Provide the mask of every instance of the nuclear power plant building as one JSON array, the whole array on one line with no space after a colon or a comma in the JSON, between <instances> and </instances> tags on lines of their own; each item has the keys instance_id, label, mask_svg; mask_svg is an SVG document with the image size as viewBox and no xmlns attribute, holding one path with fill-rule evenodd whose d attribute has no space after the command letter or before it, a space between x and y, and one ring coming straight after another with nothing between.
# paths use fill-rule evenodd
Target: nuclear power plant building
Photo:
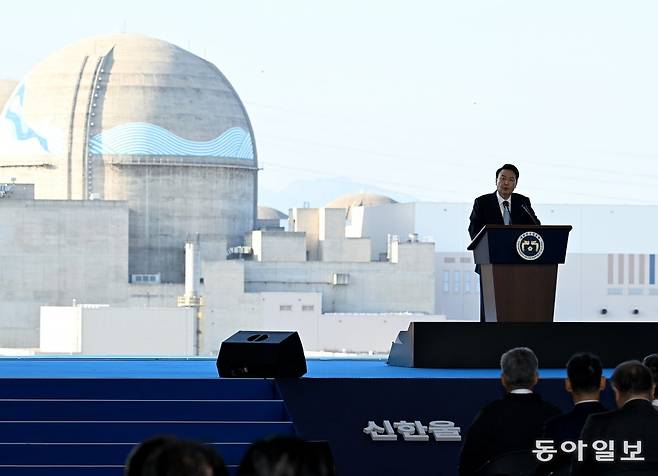
<instances>
[{"instance_id":1,"label":"nuclear power plant building","mask_svg":"<svg viewBox=\"0 0 658 476\"><path fill-rule=\"evenodd\" d=\"M241 328L299 329L306 349L348 349L386 351L393 335L413 318L436 319L435 310L434 244L414 238L390 239L386 250L375 255L369 237L345 237L351 204L334 204L324 208L291 209L289 216L263 206L257 216L258 161L255 136L245 107L231 84L215 65L168 42L143 36L124 34L87 39L57 51L34 67L20 82L0 81L0 326L0 347L37 349L43 352L94 353L215 353L221 340ZM373 338L368 349L355 337L370 325Z\"/></svg>"}]
</instances>

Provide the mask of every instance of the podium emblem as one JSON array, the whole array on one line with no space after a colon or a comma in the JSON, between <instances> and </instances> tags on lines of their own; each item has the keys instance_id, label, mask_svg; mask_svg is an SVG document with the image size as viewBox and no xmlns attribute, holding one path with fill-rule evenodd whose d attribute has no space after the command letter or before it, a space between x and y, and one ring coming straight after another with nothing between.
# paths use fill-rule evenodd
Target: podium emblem
<instances>
[{"instance_id":1,"label":"podium emblem","mask_svg":"<svg viewBox=\"0 0 658 476\"><path fill-rule=\"evenodd\" d=\"M520 235L516 243L517 252L522 259L529 260L534 260L538 258L543 254L544 248L544 242L541 236L537 233L533 231L529 231Z\"/></svg>"}]
</instances>

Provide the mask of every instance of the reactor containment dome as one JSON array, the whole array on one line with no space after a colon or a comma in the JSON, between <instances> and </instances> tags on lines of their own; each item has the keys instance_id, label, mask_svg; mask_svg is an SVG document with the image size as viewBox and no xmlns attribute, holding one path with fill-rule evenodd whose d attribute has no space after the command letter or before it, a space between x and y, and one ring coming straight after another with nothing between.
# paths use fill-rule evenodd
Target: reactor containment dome
<instances>
[{"instance_id":1,"label":"reactor containment dome","mask_svg":"<svg viewBox=\"0 0 658 476\"><path fill-rule=\"evenodd\" d=\"M170 43L140 35L123 34L86 39L59 50L34 67L16 87L0 112L0 182L14 176L20 183L34 183L36 199L101 200L127 200L130 212L129 239L129 271L131 275L159 275L162 282L182 282L184 274L184 244L187 236L198 233L206 239L229 246L240 244L245 233L253 229L256 216L258 166L254 135L246 110L232 86L215 65Z\"/></svg>"}]
</instances>

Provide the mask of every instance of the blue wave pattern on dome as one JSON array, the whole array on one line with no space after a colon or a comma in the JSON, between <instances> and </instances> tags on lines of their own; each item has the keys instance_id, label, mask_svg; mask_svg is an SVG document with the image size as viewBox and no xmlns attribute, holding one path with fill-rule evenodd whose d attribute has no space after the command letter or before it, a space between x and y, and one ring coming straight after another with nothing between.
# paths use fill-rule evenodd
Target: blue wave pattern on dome
<instances>
[{"instance_id":1,"label":"blue wave pattern on dome","mask_svg":"<svg viewBox=\"0 0 658 476\"><path fill-rule=\"evenodd\" d=\"M89 146L91 154L134 155L196 156L226 157L253 160L254 156L252 140L249 132L239 127L230 128L214 139L207 141L195 141L182 138L162 127L148 123L137 122L122 124L90 137Z\"/></svg>"},{"instance_id":2,"label":"blue wave pattern on dome","mask_svg":"<svg viewBox=\"0 0 658 476\"><path fill-rule=\"evenodd\" d=\"M23 141L35 138L39 143L41 147L45 152L49 152L48 143L47 139L40 135L26 123L23 117L23 108L25 92L25 85L21 83L11 98L7 101L4 115L6 119L12 123L14 127L16 140ZM15 110L12 110L12 106L14 106Z\"/></svg>"}]
</instances>

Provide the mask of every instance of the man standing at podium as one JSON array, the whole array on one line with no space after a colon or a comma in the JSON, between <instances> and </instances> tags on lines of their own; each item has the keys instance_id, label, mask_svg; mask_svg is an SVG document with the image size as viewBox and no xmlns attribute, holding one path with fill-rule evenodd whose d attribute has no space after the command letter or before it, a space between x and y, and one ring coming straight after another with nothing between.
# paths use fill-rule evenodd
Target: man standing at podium
<instances>
[{"instance_id":1,"label":"man standing at podium","mask_svg":"<svg viewBox=\"0 0 658 476\"><path fill-rule=\"evenodd\" d=\"M528 197L514 192L518 182L519 174L517 167L511 164L505 164L496 171L496 191L479 197L475 199L470 218L469 233L472 240L484 225L491 224L509 225L513 224L524 225L539 225L540 223L533 210Z\"/></svg>"},{"instance_id":2,"label":"man standing at podium","mask_svg":"<svg viewBox=\"0 0 658 476\"><path fill-rule=\"evenodd\" d=\"M476 198L472 209L468 231L472 240L477 235L484 225L490 224L509 225L540 225L540 221L536 216L532 208L528 197L514 192L518 182L519 174L517 167L511 164L505 164L496 171L496 191ZM482 290L480 285L480 321L485 322ZM476 266L476 273L480 273L479 266Z\"/></svg>"}]
</instances>

